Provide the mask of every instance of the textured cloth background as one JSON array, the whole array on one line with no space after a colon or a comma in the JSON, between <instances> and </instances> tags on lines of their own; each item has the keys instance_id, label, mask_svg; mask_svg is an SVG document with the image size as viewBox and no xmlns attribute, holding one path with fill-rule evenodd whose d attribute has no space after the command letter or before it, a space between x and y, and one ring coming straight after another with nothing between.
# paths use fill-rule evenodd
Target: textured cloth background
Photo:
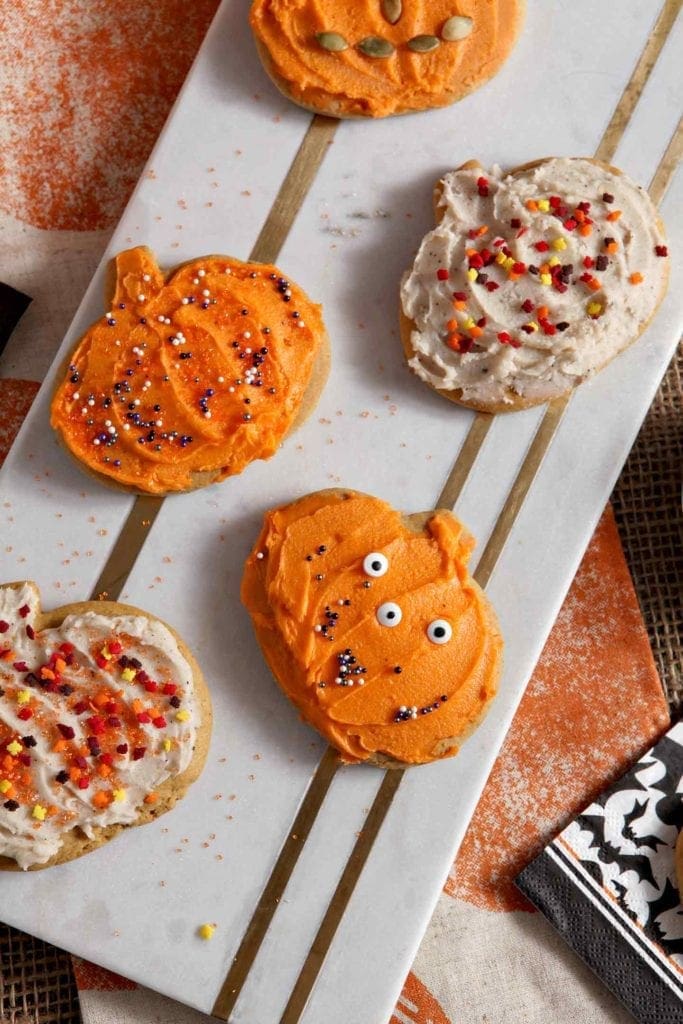
<instances>
[{"instance_id":1,"label":"textured cloth background","mask_svg":"<svg viewBox=\"0 0 683 1024\"><path fill-rule=\"evenodd\" d=\"M667 710L612 515L608 509L599 525L496 765L392 1019L392 1024L623 1024L631 1019L513 888L512 878L550 836L666 727ZM0 194L0 277L34 298L0 362L0 456L25 414L76 307L217 5L216 0L197 0L190 6L175 0L1 0L0 5ZM190 1024L207 1019L84 962L75 965L86 1024ZM6 931L0 935L0 1019L15 1009L44 1024L75 1020L64 978L55 991L54 970L29 961L21 938Z\"/></svg>"}]
</instances>

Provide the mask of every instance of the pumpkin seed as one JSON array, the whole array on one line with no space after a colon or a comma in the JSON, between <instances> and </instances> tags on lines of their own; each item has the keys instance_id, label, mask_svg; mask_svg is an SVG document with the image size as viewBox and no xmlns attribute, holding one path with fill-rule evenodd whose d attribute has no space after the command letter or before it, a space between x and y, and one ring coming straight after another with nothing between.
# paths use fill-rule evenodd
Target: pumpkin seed
<instances>
[{"instance_id":1,"label":"pumpkin seed","mask_svg":"<svg viewBox=\"0 0 683 1024\"><path fill-rule=\"evenodd\" d=\"M447 41L457 41L465 38L472 32L473 26L473 19L465 16L452 16L444 23L441 33L442 38Z\"/></svg>"},{"instance_id":2,"label":"pumpkin seed","mask_svg":"<svg viewBox=\"0 0 683 1024\"><path fill-rule=\"evenodd\" d=\"M334 32L322 32L316 35L316 40L323 49L333 52L340 52L346 50L349 45L346 39L338 33Z\"/></svg>"},{"instance_id":3,"label":"pumpkin seed","mask_svg":"<svg viewBox=\"0 0 683 1024\"><path fill-rule=\"evenodd\" d=\"M385 58L391 56L396 49L390 41L381 37L374 36L370 36L363 39L358 45L359 50L367 56L375 58Z\"/></svg>"},{"instance_id":4,"label":"pumpkin seed","mask_svg":"<svg viewBox=\"0 0 683 1024\"><path fill-rule=\"evenodd\" d=\"M422 34L414 37L408 41L407 45L410 50L417 53L427 53L436 49L440 44L440 40L435 36L426 34Z\"/></svg>"},{"instance_id":5,"label":"pumpkin seed","mask_svg":"<svg viewBox=\"0 0 683 1024\"><path fill-rule=\"evenodd\" d=\"M381 7L382 13L386 20L391 24L396 24L400 18L402 13L402 0L381 0Z\"/></svg>"}]
</instances>

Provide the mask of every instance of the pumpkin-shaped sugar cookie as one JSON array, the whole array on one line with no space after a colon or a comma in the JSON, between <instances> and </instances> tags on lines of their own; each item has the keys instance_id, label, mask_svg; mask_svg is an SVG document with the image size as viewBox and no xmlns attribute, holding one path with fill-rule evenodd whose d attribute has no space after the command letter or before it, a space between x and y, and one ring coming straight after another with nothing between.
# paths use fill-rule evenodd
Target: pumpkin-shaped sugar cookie
<instances>
[{"instance_id":1,"label":"pumpkin-shaped sugar cookie","mask_svg":"<svg viewBox=\"0 0 683 1024\"><path fill-rule=\"evenodd\" d=\"M276 85L292 100L313 111L337 117L378 117L443 106L458 100L491 78L505 61L521 28L525 0L364 0L343 4L329 0L253 0L250 19L261 60Z\"/></svg>"},{"instance_id":2,"label":"pumpkin-shaped sugar cookie","mask_svg":"<svg viewBox=\"0 0 683 1024\"><path fill-rule=\"evenodd\" d=\"M252 460L271 458L286 435L312 410L326 379L329 359L327 338L319 306L274 266L240 261L224 256L207 256L183 264L166 277L147 248L139 247L120 253L114 261L115 282L103 317L90 327L70 357L52 402L51 422L60 439L81 464L104 481L136 493L164 494L191 490L241 472Z\"/></svg>"},{"instance_id":3,"label":"pumpkin-shaped sugar cookie","mask_svg":"<svg viewBox=\"0 0 683 1024\"><path fill-rule=\"evenodd\" d=\"M401 287L401 336L409 366L421 379L449 400L485 412L515 411L561 397L595 374L640 336L654 316L666 292L669 272L668 249L661 220L648 193L616 168L593 158L559 158L542 159L504 173L498 166L486 171L474 160L441 178L434 192L437 226L423 238L412 267L404 276Z\"/></svg>"},{"instance_id":4,"label":"pumpkin-shaped sugar cookie","mask_svg":"<svg viewBox=\"0 0 683 1024\"><path fill-rule=\"evenodd\" d=\"M127 827L144 824L170 809L202 771L212 726L209 693L197 663L179 636L166 624L141 610L113 602L81 602L43 613L36 584L24 582L0 585L0 869L41 868L74 859L102 845Z\"/></svg>"},{"instance_id":5,"label":"pumpkin-shaped sugar cookie","mask_svg":"<svg viewBox=\"0 0 683 1024\"><path fill-rule=\"evenodd\" d=\"M261 648L279 685L308 721L340 752L343 761L376 763L389 767L419 764L451 756L480 720L496 692L502 657L502 642L494 611L466 568L475 541L451 512L442 510L406 516L379 499L352 491L331 490L315 493L268 513L260 536L246 563L241 597L251 616Z\"/></svg>"}]
</instances>

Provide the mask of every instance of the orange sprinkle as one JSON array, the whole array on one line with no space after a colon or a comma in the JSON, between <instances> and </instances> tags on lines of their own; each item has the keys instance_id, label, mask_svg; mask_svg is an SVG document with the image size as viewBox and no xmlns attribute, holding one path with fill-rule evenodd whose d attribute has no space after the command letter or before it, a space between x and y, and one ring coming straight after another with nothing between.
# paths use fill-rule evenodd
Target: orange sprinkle
<instances>
[{"instance_id":1,"label":"orange sprinkle","mask_svg":"<svg viewBox=\"0 0 683 1024\"><path fill-rule=\"evenodd\" d=\"M466 301L462 300L453 300L453 306L456 310L461 311L466 308Z\"/></svg>"},{"instance_id":2,"label":"orange sprinkle","mask_svg":"<svg viewBox=\"0 0 683 1024\"><path fill-rule=\"evenodd\" d=\"M71 780L75 782L79 780L82 774L81 769L75 766L70 768L69 769L69 776Z\"/></svg>"},{"instance_id":3,"label":"orange sprinkle","mask_svg":"<svg viewBox=\"0 0 683 1024\"><path fill-rule=\"evenodd\" d=\"M55 675L50 669L43 665L40 670L40 675L41 679L48 680L55 680Z\"/></svg>"},{"instance_id":4,"label":"orange sprinkle","mask_svg":"<svg viewBox=\"0 0 683 1024\"><path fill-rule=\"evenodd\" d=\"M510 271L508 275L508 280L513 281L519 280L522 275L521 275L513 271Z\"/></svg>"},{"instance_id":5,"label":"orange sprinkle","mask_svg":"<svg viewBox=\"0 0 683 1024\"><path fill-rule=\"evenodd\" d=\"M596 291L600 290L602 286L600 281L596 278L592 278L590 282L588 282L588 286L591 291Z\"/></svg>"},{"instance_id":6,"label":"orange sprinkle","mask_svg":"<svg viewBox=\"0 0 683 1024\"><path fill-rule=\"evenodd\" d=\"M580 235L584 237L589 237L592 233L592 226L587 224L582 224L578 230Z\"/></svg>"},{"instance_id":7,"label":"orange sprinkle","mask_svg":"<svg viewBox=\"0 0 683 1024\"><path fill-rule=\"evenodd\" d=\"M549 308L546 306L537 306L537 312L540 319L547 319L549 315Z\"/></svg>"},{"instance_id":8,"label":"orange sprinkle","mask_svg":"<svg viewBox=\"0 0 683 1024\"><path fill-rule=\"evenodd\" d=\"M618 247L618 242L614 241L607 244L605 248L607 253L612 254L618 251L619 245Z\"/></svg>"},{"instance_id":9,"label":"orange sprinkle","mask_svg":"<svg viewBox=\"0 0 683 1024\"><path fill-rule=\"evenodd\" d=\"M94 806L104 809L111 803L112 796L107 791L97 791L93 796L92 801Z\"/></svg>"},{"instance_id":10,"label":"orange sprinkle","mask_svg":"<svg viewBox=\"0 0 683 1024\"><path fill-rule=\"evenodd\" d=\"M459 352L462 339L462 335L456 332L449 335L445 343L447 347L454 351Z\"/></svg>"},{"instance_id":11,"label":"orange sprinkle","mask_svg":"<svg viewBox=\"0 0 683 1024\"><path fill-rule=\"evenodd\" d=\"M112 768L106 764L103 763L98 766L98 774L103 778L107 778L112 772Z\"/></svg>"},{"instance_id":12,"label":"orange sprinkle","mask_svg":"<svg viewBox=\"0 0 683 1024\"><path fill-rule=\"evenodd\" d=\"M472 338L479 338L483 333L483 328L476 325L469 329L469 332Z\"/></svg>"},{"instance_id":13,"label":"orange sprinkle","mask_svg":"<svg viewBox=\"0 0 683 1024\"><path fill-rule=\"evenodd\" d=\"M573 219L577 221L578 224L583 224L586 218L585 214L581 209L576 209L573 213Z\"/></svg>"},{"instance_id":14,"label":"orange sprinkle","mask_svg":"<svg viewBox=\"0 0 683 1024\"><path fill-rule=\"evenodd\" d=\"M97 694L94 699L94 703L99 707L101 707L109 701L110 697L109 693L104 690L100 690Z\"/></svg>"},{"instance_id":15,"label":"orange sprinkle","mask_svg":"<svg viewBox=\"0 0 683 1024\"><path fill-rule=\"evenodd\" d=\"M607 215L606 220L611 222L616 221L620 218L622 214L622 210L614 210Z\"/></svg>"},{"instance_id":16,"label":"orange sprinkle","mask_svg":"<svg viewBox=\"0 0 683 1024\"><path fill-rule=\"evenodd\" d=\"M643 275L639 272L635 272L630 275L630 284L635 285L640 284L644 280Z\"/></svg>"},{"instance_id":17,"label":"orange sprinkle","mask_svg":"<svg viewBox=\"0 0 683 1024\"><path fill-rule=\"evenodd\" d=\"M65 670L66 666L66 662L61 658L56 658L54 663L56 671L61 674Z\"/></svg>"},{"instance_id":18,"label":"orange sprinkle","mask_svg":"<svg viewBox=\"0 0 683 1024\"><path fill-rule=\"evenodd\" d=\"M482 225L477 229L476 233L478 237L481 237L489 232L489 227L485 225Z\"/></svg>"},{"instance_id":19,"label":"orange sprinkle","mask_svg":"<svg viewBox=\"0 0 683 1024\"><path fill-rule=\"evenodd\" d=\"M142 714L145 709L143 701L138 698L134 699L132 704L133 710L135 714Z\"/></svg>"},{"instance_id":20,"label":"orange sprinkle","mask_svg":"<svg viewBox=\"0 0 683 1024\"><path fill-rule=\"evenodd\" d=\"M57 740L53 746L53 752L57 753L61 753L68 749L68 742L62 738Z\"/></svg>"},{"instance_id":21,"label":"orange sprinkle","mask_svg":"<svg viewBox=\"0 0 683 1024\"><path fill-rule=\"evenodd\" d=\"M459 325L457 319L450 319L447 324L447 328L449 332L456 331Z\"/></svg>"},{"instance_id":22,"label":"orange sprinkle","mask_svg":"<svg viewBox=\"0 0 683 1024\"><path fill-rule=\"evenodd\" d=\"M155 792L151 792L144 797L144 802L148 804L155 804L158 800L158 796Z\"/></svg>"},{"instance_id":23,"label":"orange sprinkle","mask_svg":"<svg viewBox=\"0 0 683 1024\"><path fill-rule=\"evenodd\" d=\"M0 655L0 659L7 662L16 660L16 654L12 650L8 649Z\"/></svg>"},{"instance_id":24,"label":"orange sprinkle","mask_svg":"<svg viewBox=\"0 0 683 1024\"><path fill-rule=\"evenodd\" d=\"M469 248L465 250L468 257L469 257L473 256L477 254L477 250L473 248Z\"/></svg>"},{"instance_id":25,"label":"orange sprinkle","mask_svg":"<svg viewBox=\"0 0 683 1024\"><path fill-rule=\"evenodd\" d=\"M532 199L527 199L525 205L529 211L536 212L538 211L538 205L536 201Z\"/></svg>"},{"instance_id":26,"label":"orange sprinkle","mask_svg":"<svg viewBox=\"0 0 683 1024\"><path fill-rule=\"evenodd\" d=\"M54 805L50 805L47 809L47 817L53 817L59 813L59 808Z\"/></svg>"},{"instance_id":27,"label":"orange sprinkle","mask_svg":"<svg viewBox=\"0 0 683 1024\"><path fill-rule=\"evenodd\" d=\"M10 755L6 754L2 762L2 767L9 771L13 767L15 763L15 759Z\"/></svg>"}]
</instances>

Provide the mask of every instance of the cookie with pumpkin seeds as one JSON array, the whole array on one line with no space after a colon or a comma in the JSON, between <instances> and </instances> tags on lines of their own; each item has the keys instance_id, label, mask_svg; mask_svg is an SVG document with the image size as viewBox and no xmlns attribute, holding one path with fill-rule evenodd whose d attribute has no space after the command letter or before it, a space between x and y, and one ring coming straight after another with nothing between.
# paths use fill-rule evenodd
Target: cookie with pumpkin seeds
<instances>
[{"instance_id":1,"label":"cookie with pumpkin seeds","mask_svg":"<svg viewBox=\"0 0 683 1024\"><path fill-rule=\"evenodd\" d=\"M259 55L271 79L286 96L308 110L338 118L381 117L447 105L462 98L494 76L509 55L522 26L525 0L368 0L342 5L325 0L253 0L250 19Z\"/></svg>"}]
</instances>

